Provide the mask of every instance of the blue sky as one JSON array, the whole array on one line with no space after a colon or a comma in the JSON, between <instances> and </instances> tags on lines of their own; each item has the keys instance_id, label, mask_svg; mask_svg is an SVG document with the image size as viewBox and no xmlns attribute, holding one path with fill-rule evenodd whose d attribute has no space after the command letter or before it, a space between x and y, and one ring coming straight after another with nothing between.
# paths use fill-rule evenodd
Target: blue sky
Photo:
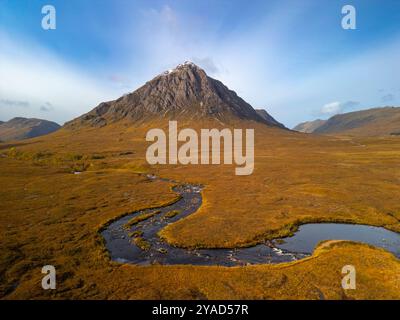
<instances>
[{"instance_id":1,"label":"blue sky","mask_svg":"<svg viewBox=\"0 0 400 320\"><path fill-rule=\"evenodd\" d=\"M159 73L189 59L205 69L209 75L222 81L256 108L264 108L278 120L290 127L302 121L328 117L336 113L387 105L400 105L400 0L364 0L352 1L330 0L280 0L266 1L184 0L168 1L88 0L0 0L0 120L7 120L15 116L41 117L62 123L90 110L102 101L114 99L127 92L132 91ZM341 26L341 8L347 4L354 5L357 13L357 30L344 30ZM46 3L56 7L57 30L42 30L41 25L42 16L41 9Z\"/></svg>"}]
</instances>

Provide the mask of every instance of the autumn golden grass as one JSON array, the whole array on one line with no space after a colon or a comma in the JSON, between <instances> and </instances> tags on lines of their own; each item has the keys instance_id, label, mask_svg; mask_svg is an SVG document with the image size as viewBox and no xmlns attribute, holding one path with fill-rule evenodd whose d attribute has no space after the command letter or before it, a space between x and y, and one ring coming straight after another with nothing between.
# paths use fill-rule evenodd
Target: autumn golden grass
<instances>
[{"instance_id":1,"label":"autumn golden grass","mask_svg":"<svg viewBox=\"0 0 400 320\"><path fill-rule=\"evenodd\" d=\"M131 232L128 234L130 238L131 237L138 237L142 236L143 232L144 231L138 230L134 230L136 231Z\"/></svg>"},{"instance_id":2,"label":"autumn golden grass","mask_svg":"<svg viewBox=\"0 0 400 320\"><path fill-rule=\"evenodd\" d=\"M242 267L154 266L143 267L112 262L99 232L111 222L133 212L149 208L157 209L180 199L168 182L147 179L142 173L152 173L181 182L203 184L203 203L198 211L161 230L161 236L174 245L184 247L229 248L251 245L266 239L292 234L298 225L308 222L340 222L376 225L400 232L400 205L398 201L400 174L400 154L392 150L400 150L399 137L375 138L342 138L305 135L256 126L255 171L250 177L235 177L230 166L149 166L145 160L144 128L107 127L94 130L86 129L77 134L62 130L54 134L13 144L0 144L0 241L0 296L5 299L32 298L89 299L282 299L400 299L400 262L394 256L383 250L356 243L343 242L320 246L312 257L294 263ZM41 289L41 266L52 263L57 269L58 289L50 292ZM344 291L341 287L341 269L346 263L357 267L357 291ZM76 164L81 164L86 169L80 174L72 174Z\"/></svg>"},{"instance_id":3,"label":"autumn golden grass","mask_svg":"<svg viewBox=\"0 0 400 320\"><path fill-rule=\"evenodd\" d=\"M151 246L151 244L143 238L141 237L134 237L132 240L132 242L138 246L141 250L149 250Z\"/></svg>"},{"instance_id":4,"label":"autumn golden grass","mask_svg":"<svg viewBox=\"0 0 400 320\"><path fill-rule=\"evenodd\" d=\"M181 212L178 210L172 210L168 212L163 216L168 219L168 218L172 218L179 214Z\"/></svg>"}]
</instances>

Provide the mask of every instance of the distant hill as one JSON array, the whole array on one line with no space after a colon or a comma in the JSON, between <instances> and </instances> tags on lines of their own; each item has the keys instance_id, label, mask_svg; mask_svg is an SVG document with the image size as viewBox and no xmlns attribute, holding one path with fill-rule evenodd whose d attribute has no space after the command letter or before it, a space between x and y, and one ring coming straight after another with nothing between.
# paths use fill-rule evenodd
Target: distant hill
<instances>
[{"instance_id":1,"label":"distant hill","mask_svg":"<svg viewBox=\"0 0 400 320\"><path fill-rule=\"evenodd\" d=\"M186 119L194 122L207 119L224 123L240 120L246 120L255 121L273 127L284 127L265 112L262 116L249 104L242 99L233 91L229 89L221 82L208 76L203 69L190 62L186 62L170 70L164 72L146 83L134 92L124 95L116 100L102 103L89 112L65 124L65 129L78 129L82 127L101 127L119 122L130 123L150 122L156 119Z\"/></svg>"},{"instance_id":2,"label":"distant hill","mask_svg":"<svg viewBox=\"0 0 400 320\"><path fill-rule=\"evenodd\" d=\"M293 130L306 133L311 133L321 126L326 122L326 120L316 119L318 120L304 122L297 125L293 128Z\"/></svg>"},{"instance_id":3,"label":"distant hill","mask_svg":"<svg viewBox=\"0 0 400 320\"><path fill-rule=\"evenodd\" d=\"M321 134L338 134L360 136L369 136L392 135L400 135L400 107L381 107L335 115L327 120L309 132ZM297 128L301 129L308 126L312 126L313 122L310 122L297 125L294 129L301 132Z\"/></svg>"},{"instance_id":4,"label":"distant hill","mask_svg":"<svg viewBox=\"0 0 400 320\"><path fill-rule=\"evenodd\" d=\"M12 119L7 122L0 123L0 141L6 142L13 140L20 140L39 136L48 134L55 131L61 127L57 123L41 119L29 118L17 117Z\"/></svg>"}]
</instances>

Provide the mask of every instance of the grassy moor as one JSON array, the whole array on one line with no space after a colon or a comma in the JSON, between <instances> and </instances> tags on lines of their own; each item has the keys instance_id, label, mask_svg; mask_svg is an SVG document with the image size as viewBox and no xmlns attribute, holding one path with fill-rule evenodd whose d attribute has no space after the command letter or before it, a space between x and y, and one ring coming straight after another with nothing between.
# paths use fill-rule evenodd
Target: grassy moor
<instances>
[{"instance_id":1,"label":"grassy moor","mask_svg":"<svg viewBox=\"0 0 400 320\"><path fill-rule=\"evenodd\" d=\"M39 1L0 1L0 210L0 300L62 300L152 300L161 311L165 300L400 300L400 63L400 2L371 0L346 5L339 1L241 0L179 1L50 1L46 6ZM133 314L148 304L138 301L131 304ZM174 301L177 308L192 301Z\"/></svg>"}]
</instances>

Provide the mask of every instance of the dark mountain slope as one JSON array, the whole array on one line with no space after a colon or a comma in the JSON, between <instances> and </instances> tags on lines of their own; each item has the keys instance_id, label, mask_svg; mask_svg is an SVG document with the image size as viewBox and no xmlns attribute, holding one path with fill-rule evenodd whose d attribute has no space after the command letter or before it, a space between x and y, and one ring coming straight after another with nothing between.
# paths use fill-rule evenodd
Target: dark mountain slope
<instances>
[{"instance_id":1,"label":"dark mountain slope","mask_svg":"<svg viewBox=\"0 0 400 320\"><path fill-rule=\"evenodd\" d=\"M41 119L30 118L16 117L6 122L0 123L0 140L4 142L14 140L19 140L31 138L48 134L55 131L61 127L57 123Z\"/></svg>"},{"instance_id":2,"label":"dark mountain slope","mask_svg":"<svg viewBox=\"0 0 400 320\"><path fill-rule=\"evenodd\" d=\"M281 123L276 120L264 109L256 109L257 114L263 118L266 121L271 124L273 124L279 127L284 128L286 127Z\"/></svg>"}]
</instances>

